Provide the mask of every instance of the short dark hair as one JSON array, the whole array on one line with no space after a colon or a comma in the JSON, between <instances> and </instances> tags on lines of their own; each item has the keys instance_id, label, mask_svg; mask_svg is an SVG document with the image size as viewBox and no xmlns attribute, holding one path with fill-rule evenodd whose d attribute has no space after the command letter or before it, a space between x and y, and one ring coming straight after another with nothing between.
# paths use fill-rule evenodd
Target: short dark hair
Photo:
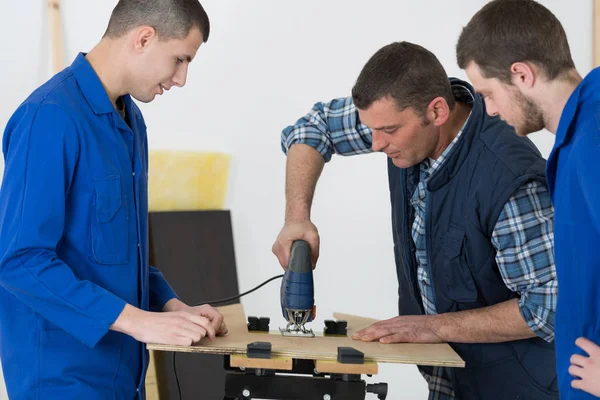
<instances>
[{"instance_id":1,"label":"short dark hair","mask_svg":"<svg viewBox=\"0 0 600 400\"><path fill-rule=\"evenodd\" d=\"M412 107L418 115L423 116L427 107L432 100L442 96L453 110L455 101L447 74L440 62L433 53L418 45L407 42L395 42L385 46L376 52L364 66L352 90L352 97L355 105L360 109L367 109L376 101L386 97L391 97L400 111Z\"/></svg>"},{"instance_id":2,"label":"short dark hair","mask_svg":"<svg viewBox=\"0 0 600 400\"><path fill-rule=\"evenodd\" d=\"M155 29L160 40L168 40L185 38L194 27L198 28L202 34L203 41L207 42L210 30L210 22L207 14L198 0L119 0L112 13L104 36L110 38L120 37L137 26L148 25Z\"/></svg>"},{"instance_id":3,"label":"short dark hair","mask_svg":"<svg viewBox=\"0 0 600 400\"><path fill-rule=\"evenodd\" d=\"M531 62L540 68L548 80L553 80L569 70L575 68L566 34L560 22L547 8L532 0L492 0L476 13L461 33L456 48L458 66L464 70L471 62L475 62L485 78L496 78L505 83L511 83L510 66L516 62Z\"/></svg>"}]
</instances>

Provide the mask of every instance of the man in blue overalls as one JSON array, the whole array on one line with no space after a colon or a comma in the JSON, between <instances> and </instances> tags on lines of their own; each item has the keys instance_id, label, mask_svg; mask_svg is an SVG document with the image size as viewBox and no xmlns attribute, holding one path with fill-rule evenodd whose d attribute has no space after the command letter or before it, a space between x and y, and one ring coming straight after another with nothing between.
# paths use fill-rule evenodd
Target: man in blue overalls
<instances>
[{"instance_id":1,"label":"man in blue overalls","mask_svg":"<svg viewBox=\"0 0 600 400\"><path fill-rule=\"evenodd\" d=\"M121 0L114 9L104 38L88 53L78 55L72 64L32 93L18 108L7 124L3 139L5 168L0 197L0 350L8 393L11 399L144 399L144 376L149 358L144 343L191 345L205 336L213 337L227 332L222 315L210 306L190 307L181 302L158 270L148 265L148 197L147 192L148 152L146 128L141 112L132 99L147 103L173 86L184 87L189 64L209 34L209 19L198 0Z\"/></svg>"},{"instance_id":2,"label":"man in blue overalls","mask_svg":"<svg viewBox=\"0 0 600 400\"><path fill-rule=\"evenodd\" d=\"M566 34L560 22L547 8L532 0L491 1L475 15L461 33L457 47L458 66L465 69L476 90L484 95L489 115L499 115L523 135L546 129L556 135L554 147L549 158L546 172L550 192L556 212L555 223L555 252L559 291L556 315L556 357L560 396L561 400L590 399L600 396L600 271L600 126L600 69L594 69L583 80L575 68Z\"/></svg>"}]
</instances>

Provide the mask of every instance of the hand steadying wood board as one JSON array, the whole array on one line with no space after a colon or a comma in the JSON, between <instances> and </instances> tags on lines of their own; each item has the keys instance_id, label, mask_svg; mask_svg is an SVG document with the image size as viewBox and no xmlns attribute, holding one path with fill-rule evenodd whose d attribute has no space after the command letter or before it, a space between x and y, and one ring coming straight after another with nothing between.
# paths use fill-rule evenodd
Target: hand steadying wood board
<instances>
[{"instance_id":1,"label":"hand steadying wood board","mask_svg":"<svg viewBox=\"0 0 600 400\"><path fill-rule=\"evenodd\" d=\"M352 347L364 353L364 360L372 362L411 364L437 366L464 367L464 362L448 344L414 344L410 343L396 344L383 344L376 342L364 342L353 340L349 337L326 337L318 335L312 338L283 337L279 332L265 333L248 332L244 310L242 304L237 304L218 308L224 316L230 333L223 337L217 337L214 341L204 337L198 344L191 346L180 346L149 344L147 349L167 351L218 354L230 355L237 354L246 354L247 344L259 341L270 342L272 346L272 356L277 356L316 360L336 360L338 346ZM336 314L337 318L342 318L348 321L348 335L376 321L374 320L342 314Z\"/></svg>"}]
</instances>

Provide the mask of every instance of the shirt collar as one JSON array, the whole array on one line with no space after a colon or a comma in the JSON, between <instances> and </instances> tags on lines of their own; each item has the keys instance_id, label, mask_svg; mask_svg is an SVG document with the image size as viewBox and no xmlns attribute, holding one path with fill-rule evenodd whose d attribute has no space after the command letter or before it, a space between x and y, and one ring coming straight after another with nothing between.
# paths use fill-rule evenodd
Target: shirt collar
<instances>
[{"instance_id":1,"label":"shirt collar","mask_svg":"<svg viewBox=\"0 0 600 400\"><path fill-rule=\"evenodd\" d=\"M571 132L570 127L581 105L587 101L596 100L600 97L598 94L600 91L600 67L597 67L588 74L579 84L569 98L562 112L557 129L554 148L559 148L569 141Z\"/></svg>"},{"instance_id":2,"label":"shirt collar","mask_svg":"<svg viewBox=\"0 0 600 400\"><path fill-rule=\"evenodd\" d=\"M92 109L97 114L104 114L113 112L115 109L106 92L98 76L88 61L85 57L86 53L79 53L71 65L70 68L86 100Z\"/></svg>"},{"instance_id":3,"label":"shirt collar","mask_svg":"<svg viewBox=\"0 0 600 400\"><path fill-rule=\"evenodd\" d=\"M455 145L459 140L471 116L470 112L468 116L460 130L456 136L444 151L441 156L434 160L428 159L424 160L421 164L421 171L424 172L426 171L424 179L426 183L434 173L439 170L446 160L451 153Z\"/></svg>"}]
</instances>

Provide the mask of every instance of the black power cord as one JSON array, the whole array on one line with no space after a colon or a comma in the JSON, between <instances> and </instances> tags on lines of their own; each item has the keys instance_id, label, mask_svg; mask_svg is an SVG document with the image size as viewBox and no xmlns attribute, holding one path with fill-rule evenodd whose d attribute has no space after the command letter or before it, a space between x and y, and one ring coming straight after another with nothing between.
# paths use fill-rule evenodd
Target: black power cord
<instances>
[{"instance_id":1,"label":"black power cord","mask_svg":"<svg viewBox=\"0 0 600 400\"><path fill-rule=\"evenodd\" d=\"M204 304L208 304L212 306L214 306L218 304L224 303L240 298L257 290L272 281L283 277L285 275L281 274L280 275L274 276L270 278L254 288L245 292L241 294L222 299L195 304L195 306L201 305Z\"/></svg>"},{"instance_id":2,"label":"black power cord","mask_svg":"<svg viewBox=\"0 0 600 400\"><path fill-rule=\"evenodd\" d=\"M259 289L265 285L272 281L283 277L285 275L281 274L280 275L274 276L270 278L254 288L245 292L244 293L226 298L211 301L203 302L193 305L196 306L207 304L213 306L224 303L234 300L238 299ZM182 400L181 388L177 372L176 361L176 356L177 352L173 352L172 360L172 364L177 390L179 400Z\"/></svg>"}]
</instances>

